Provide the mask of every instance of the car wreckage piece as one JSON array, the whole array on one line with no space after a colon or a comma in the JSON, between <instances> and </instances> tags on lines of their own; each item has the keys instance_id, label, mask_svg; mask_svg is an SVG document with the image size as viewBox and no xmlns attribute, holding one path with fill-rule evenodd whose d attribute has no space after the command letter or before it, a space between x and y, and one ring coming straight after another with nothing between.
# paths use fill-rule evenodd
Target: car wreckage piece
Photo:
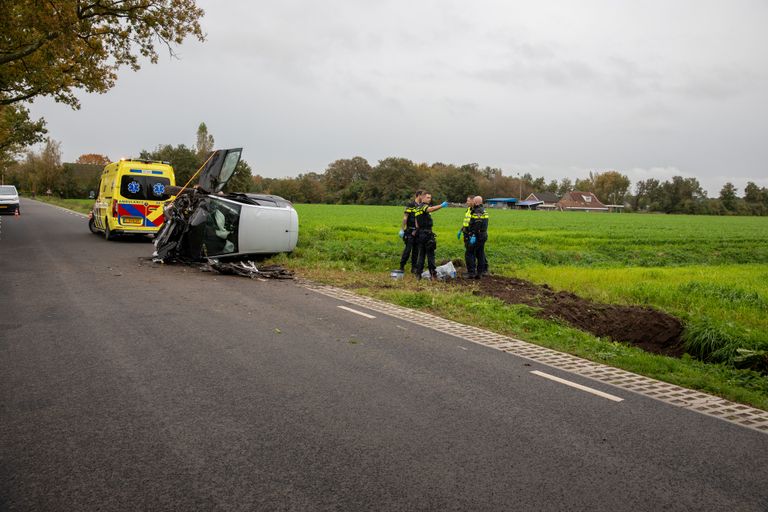
<instances>
[{"instance_id":1,"label":"car wreckage piece","mask_svg":"<svg viewBox=\"0 0 768 512\"><path fill-rule=\"evenodd\" d=\"M169 192L177 197L164 208L165 222L155 238L153 261L194 263L222 259L242 259L249 256L274 254L293 251L298 240L298 215L290 202L278 196L246 193L223 193L223 188L233 176L242 152L242 148L215 150L200 171L199 181L193 188L169 187Z\"/></svg>"},{"instance_id":2,"label":"car wreckage piece","mask_svg":"<svg viewBox=\"0 0 768 512\"><path fill-rule=\"evenodd\" d=\"M259 267L252 261L241 261L227 262L214 259L208 259L206 264L202 267L202 271L215 271L222 274L229 275L235 275L257 279L269 278L274 279L293 279L295 274L279 265L271 265Z\"/></svg>"}]
</instances>

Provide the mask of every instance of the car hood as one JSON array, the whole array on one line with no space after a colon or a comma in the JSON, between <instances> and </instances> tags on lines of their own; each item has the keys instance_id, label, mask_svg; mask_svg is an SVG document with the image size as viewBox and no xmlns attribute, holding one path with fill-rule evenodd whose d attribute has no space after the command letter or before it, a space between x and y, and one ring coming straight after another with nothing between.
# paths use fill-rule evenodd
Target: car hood
<instances>
[{"instance_id":1,"label":"car hood","mask_svg":"<svg viewBox=\"0 0 768 512\"><path fill-rule=\"evenodd\" d=\"M217 150L210 156L200 174L198 184L198 188L202 191L208 193L217 193L223 190L227 183L233 176L237 165L241 156L242 148L227 149Z\"/></svg>"}]
</instances>

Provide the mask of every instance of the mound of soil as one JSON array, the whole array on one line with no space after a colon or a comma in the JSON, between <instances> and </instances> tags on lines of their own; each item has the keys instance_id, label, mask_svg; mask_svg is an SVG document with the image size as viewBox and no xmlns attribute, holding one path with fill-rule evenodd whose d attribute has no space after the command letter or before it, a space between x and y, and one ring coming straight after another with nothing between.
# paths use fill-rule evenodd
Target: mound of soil
<instances>
[{"instance_id":1,"label":"mound of soil","mask_svg":"<svg viewBox=\"0 0 768 512\"><path fill-rule=\"evenodd\" d=\"M509 304L523 304L539 308L538 317L550 319L560 319L577 328L601 337L608 337L616 341L629 343L650 352L678 357L684 353L681 341L683 326L677 318L649 307L623 306L597 303L568 292L555 292L546 285L539 285L523 280L498 276L488 276L476 281L461 279L454 280L457 284L478 287L473 293L497 298Z\"/></svg>"}]
</instances>

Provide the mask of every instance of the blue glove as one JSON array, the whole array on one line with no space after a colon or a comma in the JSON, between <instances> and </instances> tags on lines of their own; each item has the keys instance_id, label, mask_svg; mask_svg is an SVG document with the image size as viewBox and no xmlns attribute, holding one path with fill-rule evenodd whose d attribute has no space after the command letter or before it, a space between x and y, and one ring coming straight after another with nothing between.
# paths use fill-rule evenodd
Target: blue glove
<instances>
[{"instance_id":1,"label":"blue glove","mask_svg":"<svg viewBox=\"0 0 768 512\"><path fill-rule=\"evenodd\" d=\"M463 231L461 228L457 233L457 239L460 240L461 240L463 232Z\"/></svg>"},{"instance_id":2,"label":"blue glove","mask_svg":"<svg viewBox=\"0 0 768 512\"><path fill-rule=\"evenodd\" d=\"M404 231L401 229L398 234L399 237L402 238L404 237Z\"/></svg>"},{"instance_id":3,"label":"blue glove","mask_svg":"<svg viewBox=\"0 0 768 512\"><path fill-rule=\"evenodd\" d=\"M443 202L442 202L440 206L443 208L447 207L450 204L446 201L445 201Z\"/></svg>"},{"instance_id":4,"label":"blue glove","mask_svg":"<svg viewBox=\"0 0 768 512\"><path fill-rule=\"evenodd\" d=\"M470 245L474 245L476 242L476 236L474 235L472 235L469 242Z\"/></svg>"}]
</instances>

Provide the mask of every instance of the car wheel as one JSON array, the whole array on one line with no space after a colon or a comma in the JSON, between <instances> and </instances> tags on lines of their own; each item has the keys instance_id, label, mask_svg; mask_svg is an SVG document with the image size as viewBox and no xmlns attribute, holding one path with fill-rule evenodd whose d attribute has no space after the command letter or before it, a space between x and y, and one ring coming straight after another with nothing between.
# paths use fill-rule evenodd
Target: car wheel
<instances>
[{"instance_id":1,"label":"car wheel","mask_svg":"<svg viewBox=\"0 0 768 512\"><path fill-rule=\"evenodd\" d=\"M95 221L93 216L92 215L89 219L88 224L89 230L94 234L98 234L98 231L95 225Z\"/></svg>"},{"instance_id":2,"label":"car wheel","mask_svg":"<svg viewBox=\"0 0 768 512\"><path fill-rule=\"evenodd\" d=\"M112 240L114 237L109 227L109 223L107 218L106 217L104 221L105 223L105 227L104 231L105 239L108 240Z\"/></svg>"}]
</instances>

